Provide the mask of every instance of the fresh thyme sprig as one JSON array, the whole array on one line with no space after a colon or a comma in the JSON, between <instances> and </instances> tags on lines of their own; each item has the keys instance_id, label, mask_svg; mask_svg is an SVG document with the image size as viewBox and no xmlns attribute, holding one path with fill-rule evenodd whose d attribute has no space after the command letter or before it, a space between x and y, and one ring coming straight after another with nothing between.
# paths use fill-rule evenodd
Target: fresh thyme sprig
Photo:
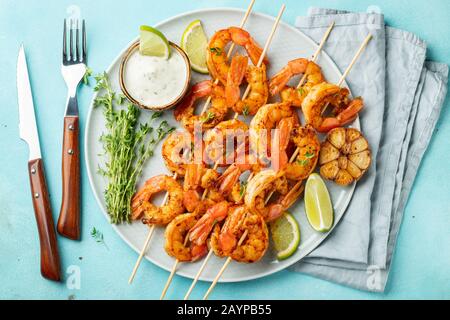
<instances>
[{"instance_id":1,"label":"fresh thyme sprig","mask_svg":"<svg viewBox=\"0 0 450 320\"><path fill-rule=\"evenodd\" d=\"M102 244L109 250L108 245L107 247L105 240L104 242L104 238L103 233L94 227L93 228L91 231L91 236L97 243Z\"/></svg>"},{"instance_id":2,"label":"fresh thyme sprig","mask_svg":"<svg viewBox=\"0 0 450 320\"><path fill-rule=\"evenodd\" d=\"M176 129L169 125L167 121L160 122L158 126L154 126L154 122L162 116L162 112L154 112L148 122L144 124L139 123L140 110L132 104L128 103L126 107L122 107L128 100L121 94L117 95L111 88L107 74L103 73L95 77L97 83L93 90L103 93L94 100L94 107L102 107L106 122L106 132L99 138L103 145L105 160L104 168L99 168L99 173L108 178L108 184L104 193L107 209L112 223L117 224L131 221L131 213L130 202L136 190L136 181L140 176L146 161L153 155L156 145L169 133Z\"/></svg>"}]
</instances>

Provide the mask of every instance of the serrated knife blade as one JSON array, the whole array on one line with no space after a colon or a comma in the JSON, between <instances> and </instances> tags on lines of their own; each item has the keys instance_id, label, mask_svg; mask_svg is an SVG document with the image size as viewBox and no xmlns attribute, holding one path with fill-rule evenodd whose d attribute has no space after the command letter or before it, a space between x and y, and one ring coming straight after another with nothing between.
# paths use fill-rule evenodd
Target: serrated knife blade
<instances>
[{"instance_id":1,"label":"serrated knife blade","mask_svg":"<svg viewBox=\"0 0 450 320\"><path fill-rule=\"evenodd\" d=\"M32 160L41 158L41 153L38 132L36 122L34 106L27 65L24 46L22 45L19 50L17 66L17 86L18 94L19 116L19 125L20 137L29 145L29 159Z\"/></svg>"}]
</instances>

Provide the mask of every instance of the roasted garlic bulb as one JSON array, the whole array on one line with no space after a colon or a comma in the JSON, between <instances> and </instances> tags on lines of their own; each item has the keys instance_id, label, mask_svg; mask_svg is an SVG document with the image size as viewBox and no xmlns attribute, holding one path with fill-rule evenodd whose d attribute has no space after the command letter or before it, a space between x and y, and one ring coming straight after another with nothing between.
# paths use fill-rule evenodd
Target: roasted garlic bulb
<instances>
[{"instance_id":1,"label":"roasted garlic bulb","mask_svg":"<svg viewBox=\"0 0 450 320\"><path fill-rule=\"evenodd\" d=\"M321 167L320 170L322 177L335 182L340 185L345 186L349 185L355 181L358 181L365 173L371 164L371 153L368 142L361 132L352 128L337 128L332 130L328 133L326 141L322 145L319 162Z\"/></svg>"}]
</instances>

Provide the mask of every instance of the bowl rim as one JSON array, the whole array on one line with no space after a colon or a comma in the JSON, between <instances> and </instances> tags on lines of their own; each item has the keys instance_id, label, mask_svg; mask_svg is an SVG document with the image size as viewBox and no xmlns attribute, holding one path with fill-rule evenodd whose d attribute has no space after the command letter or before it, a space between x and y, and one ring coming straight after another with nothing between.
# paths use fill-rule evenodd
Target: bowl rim
<instances>
[{"instance_id":1,"label":"bowl rim","mask_svg":"<svg viewBox=\"0 0 450 320\"><path fill-rule=\"evenodd\" d=\"M146 105L136 99L129 93L125 84L124 75L126 64L130 56L138 49L141 40L137 40L132 43L126 51L124 55L120 64L119 75L119 81L121 89L123 93L127 98L131 102L139 107L143 109L155 111L161 111L169 109L173 107L179 103L184 97L188 91L191 78L191 69L189 57L183 49L173 42L169 41L170 46L178 51L184 59L187 71L187 75L185 81L183 89L179 95L171 101L163 105L151 105L153 106Z\"/></svg>"}]
</instances>

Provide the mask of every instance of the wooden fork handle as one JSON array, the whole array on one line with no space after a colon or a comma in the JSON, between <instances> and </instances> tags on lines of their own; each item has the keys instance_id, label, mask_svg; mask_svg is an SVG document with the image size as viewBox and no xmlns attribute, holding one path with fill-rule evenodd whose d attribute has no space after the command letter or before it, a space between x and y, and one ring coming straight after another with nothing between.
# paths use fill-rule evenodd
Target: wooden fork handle
<instances>
[{"instance_id":1,"label":"wooden fork handle","mask_svg":"<svg viewBox=\"0 0 450 320\"><path fill-rule=\"evenodd\" d=\"M40 242L41 264L41 272L42 276L50 280L56 281L60 281L60 263L57 245L56 236L47 187L42 159L30 160L28 166L31 187L33 204L36 219L37 223Z\"/></svg>"},{"instance_id":2,"label":"wooden fork handle","mask_svg":"<svg viewBox=\"0 0 450 320\"><path fill-rule=\"evenodd\" d=\"M80 240L80 159L79 136L79 120L78 116L68 116L64 118L64 132L62 156L62 200L60 214L57 229L59 234L73 240Z\"/></svg>"}]
</instances>

